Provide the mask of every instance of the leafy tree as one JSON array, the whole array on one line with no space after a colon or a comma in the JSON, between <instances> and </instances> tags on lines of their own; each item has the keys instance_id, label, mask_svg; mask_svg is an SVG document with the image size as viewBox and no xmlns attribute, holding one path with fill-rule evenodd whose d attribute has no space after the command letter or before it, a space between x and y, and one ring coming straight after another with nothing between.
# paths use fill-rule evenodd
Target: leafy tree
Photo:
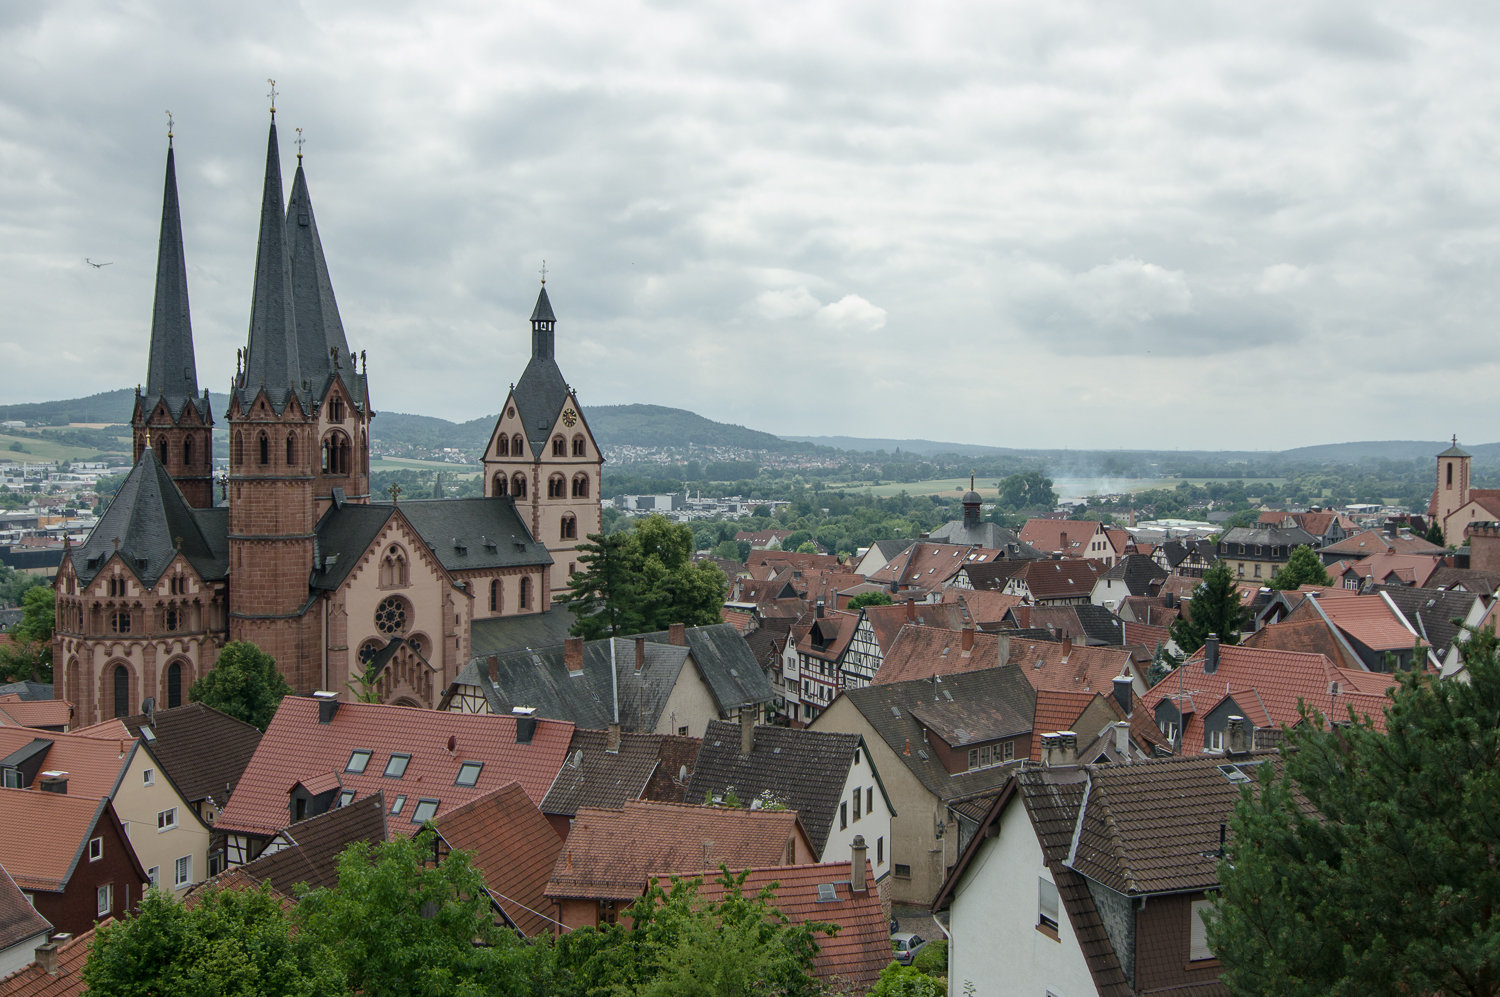
<instances>
[{"instance_id":1,"label":"leafy tree","mask_svg":"<svg viewBox=\"0 0 1500 997\"><path fill-rule=\"evenodd\" d=\"M1328 586L1332 584L1332 580L1318 556L1309 545L1299 545L1290 552L1288 563L1277 570L1273 575L1269 583L1270 588L1278 590L1292 590L1304 585Z\"/></svg>"},{"instance_id":2,"label":"leafy tree","mask_svg":"<svg viewBox=\"0 0 1500 997\"><path fill-rule=\"evenodd\" d=\"M1203 645L1209 634L1217 634L1223 644L1239 643L1240 632L1251 624L1251 611L1241 601L1227 562L1220 560L1206 571L1200 584L1195 588L1185 615L1174 622L1171 628L1172 638L1183 652L1190 655Z\"/></svg>"},{"instance_id":3,"label":"leafy tree","mask_svg":"<svg viewBox=\"0 0 1500 997\"><path fill-rule=\"evenodd\" d=\"M654 514L639 520L631 531L607 536L591 534L586 544L580 545L582 570L572 574L568 591L557 599L565 601L578 619L570 633L590 639L664 629L675 622L692 626L718 623L727 581L722 571L710 561L692 562L693 537L690 528Z\"/></svg>"},{"instance_id":4,"label":"leafy tree","mask_svg":"<svg viewBox=\"0 0 1500 997\"><path fill-rule=\"evenodd\" d=\"M1057 506L1058 496L1051 480L1035 470L1010 475L999 482L997 508L1013 512L1028 510L1049 510Z\"/></svg>"},{"instance_id":5,"label":"leafy tree","mask_svg":"<svg viewBox=\"0 0 1500 997\"><path fill-rule=\"evenodd\" d=\"M229 642L221 649L214 668L195 682L189 689L189 699L203 703L248 723L263 731L267 728L282 698L293 691L276 668L275 660L253 643L242 641Z\"/></svg>"},{"instance_id":6,"label":"leafy tree","mask_svg":"<svg viewBox=\"0 0 1500 997\"><path fill-rule=\"evenodd\" d=\"M223 997L310 997L348 993L334 963L310 940L293 937L279 901L267 890L206 890L191 908L154 889L148 892L136 913L99 927L81 977L89 993L106 997L142 997L159 994L219 995Z\"/></svg>"},{"instance_id":7,"label":"leafy tree","mask_svg":"<svg viewBox=\"0 0 1500 997\"><path fill-rule=\"evenodd\" d=\"M856 595L849 600L847 607L850 611L873 605L890 605L894 602L888 592L882 591L870 591Z\"/></svg>"},{"instance_id":8,"label":"leafy tree","mask_svg":"<svg viewBox=\"0 0 1500 997\"><path fill-rule=\"evenodd\" d=\"M55 592L50 586L41 585L25 589L21 599L23 614L21 621L13 626L9 632L15 643L15 647L0 649L0 675L8 679L27 679L37 682L50 682L52 678L52 641L55 625Z\"/></svg>"},{"instance_id":9,"label":"leafy tree","mask_svg":"<svg viewBox=\"0 0 1500 997\"><path fill-rule=\"evenodd\" d=\"M1348 715L1349 724L1327 729L1315 721L1290 730L1279 771L1267 764L1257 787L1245 793L1234 814L1229 848L1221 864L1217 916L1208 920L1209 942L1225 967L1224 978L1236 995L1462 994L1477 997L1500 994L1499 866L1494 859L1500 826L1500 666L1493 647L1474 640L1468 660L1469 682L1443 680L1417 672L1400 673L1382 734L1368 719Z\"/></svg>"},{"instance_id":10,"label":"leafy tree","mask_svg":"<svg viewBox=\"0 0 1500 997\"><path fill-rule=\"evenodd\" d=\"M814 554L818 553L818 547L813 541L809 540L801 543L795 548L795 552L800 553L810 553Z\"/></svg>"},{"instance_id":11,"label":"leafy tree","mask_svg":"<svg viewBox=\"0 0 1500 997\"><path fill-rule=\"evenodd\" d=\"M730 539L719 542L710 550L714 557L726 560L743 562L740 552L740 542Z\"/></svg>"}]
</instances>

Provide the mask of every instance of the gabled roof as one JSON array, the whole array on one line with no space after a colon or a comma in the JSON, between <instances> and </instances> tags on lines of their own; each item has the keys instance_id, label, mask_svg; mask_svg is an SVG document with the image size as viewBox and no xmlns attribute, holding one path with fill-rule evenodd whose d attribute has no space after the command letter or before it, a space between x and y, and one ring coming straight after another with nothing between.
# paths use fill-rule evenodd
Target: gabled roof
<instances>
[{"instance_id":1,"label":"gabled roof","mask_svg":"<svg viewBox=\"0 0 1500 997\"><path fill-rule=\"evenodd\" d=\"M1075 521L1041 518L1030 518L1023 525L1020 536L1023 541L1044 552L1076 556L1081 556L1086 553L1086 542L1102 529L1101 523L1094 521ZM1066 549L1064 549L1064 536L1066 536Z\"/></svg>"},{"instance_id":2,"label":"gabled roof","mask_svg":"<svg viewBox=\"0 0 1500 997\"><path fill-rule=\"evenodd\" d=\"M1316 600L1317 606L1328 620L1346 635L1375 651L1408 651L1416 644L1427 645L1420 636L1412 630L1400 612L1380 593L1343 598Z\"/></svg>"},{"instance_id":3,"label":"gabled roof","mask_svg":"<svg viewBox=\"0 0 1500 997\"><path fill-rule=\"evenodd\" d=\"M1153 594L1153 588L1158 587L1161 581L1167 577L1168 572L1155 562L1148 554L1128 554L1121 558L1099 577L1101 581L1122 581L1130 595L1135 596Z\"/></svg>"},{"instance_id":4,"label":"gabled roof","mask_svg":"<svg viewBox=\"0 0 1500 997\"><path fill-rule=\"evenodd\" d=\"M631 900L641 895L652 875L712 873L722 863L733 869L785 864L794 851L795 837L806 837L795 811L752 810L631 801L619 809L582 808L578 811L562 852L558 856L544 894L553 900L570 898Z\"/></svg>"},{"instance_id":5,"label":"gabled roof","mask_svg":"<svg viewBox=\"0 0 1500 997\"><path fill-rule=\"evenodd\" d=\"M1401 586L1381 586L1376 589L1390 599L1412 627L1426 639L1440 654L1445 654L1462 633L1455 620L1465 620L1479 596L1472 592L1439 590Z\"/></svg>"},{"instance_id":6,"label":"gabled roof","mask_svg":"<svg viewBox=\"0 0 1500 997\"><path fill-rule=\"evenodd\" d=\"M30 938L48 933L53 926L33 908L10 875L0 865L0 953Z\"/></svg>"},{"instance_id":7,"label":"gabled roof","mask_svg":"<svg viewBox=\"0 0 1500 997\"><path fill-rule=\"evenodd\" d=\"M534 540L515 509L514 500L509 497L475 497L460 499L402 501L399 508L446 569L453 572L551 564L553 559L544 545Z\"/></svg>"},{"instance_id":8,"label":"gabled roof","mask_svg":"<svg viewBox=\"0 0 1500 997\"><path fill-rule=\"evenodd\" d=\"M51 727L64 727L69 724L73 714L73 705L65 700L25 700L17 693L2 693L0 697L0 724L10 724L34 728Z\"/></svg>"},{"instance_id":9,"label":"gabled roof","mask_svg":"<svg viewBox=\"0 0 1500 997\"><path fill-rule=\"evenodd\" d=\"M309 889L334 888L338 882L338 859L348 845L359 842L375 845L387 840L386 811L390 800L378 792L284 828L277 835L282 847L277 851L267 853L233 871L257 883L268 883L279 892L293 897L293 887L305 883Z\"/></svg>"},{"instance_id":10,"label":"gabled roof","mask_svg":"<svg viewBox=\"0 0 1500 997\"><path fill-rule=\"evenodd\" d=\"M531 740L519 743L517 717L458 713L380 704L341 702L328 724L319 724L319 701L307 697L289 696L284 698L234 793L215 823L216 831L271 836L288 823L290 789L300 781L334 772L343 788L354 790L358 799L384 790L388 797L408 796L401 815L389 821L391 834L413 834L419 827L410 820L420 800L437 800L437 817L512 780L520 783L534 802L541 802L561 766L573 729L570 723L536 718ZM392 753L411 756L400 779L383 777ZM483 763L473 786L455 785L461 766L468 762ZM358 750L371 752L362 772L349 771L351 753Z\"/></svg>"},{"instance_id":11,"label":"gabled roof","mask_svg":"<svg viewBox=\"0 0 1500 997\"><path fill-rule=\"evenodd\" d=\"M903 626L912 623L943 630L960 631L965 624L964 611L956 601L946 601L942 603L917 603L913 599L901 603L865 606L862 611L882 651L888 653ZM945 598L952 593L961 596L975 594L970 590L949 589L945 593ZM984 593L991 596L997 593Z\"/></svg>"},{"instance_id":12,"label":"gabled roof","mask_svg":"<svg viewBox=\"0 0 1500 997\"><path fill-rule=\"evenodd\" d=\"M918 541L868 577L871 582L884 584L895 580L900 586L934 590L940 588L960 570L971 564L990 563L996 559L997 551L980 549L968 544L948 544Z\"/></svg>"},{"instance_id":13,"label":"gabled roof","mask_svg":"<svg viewBox=\"0 0 1500 997\"><path fill-rule=\"evenodd\" d=\"M1342 563L1346 565L1345 570L1339 573L1353 575L1375 584L1397 583L1412 586L1422 586L1444 564L1440 555L1406 554L1382 552L1367 557ZM1329 570L1331 577L1334 573L1330 565Z\"/></svg>"},{"instance_id":14,"label":"gabled roof","mask_svg":"<svg viewBox=\"0 0 1500 997\"><path fill-rule=\"evenodd\" d=\"M227 801L261 739L261 733L257 728L203 704L194 702L178 707L157 711L149 722L144 714L123 718L131 737L141 737L143 728L151 730L151 750L186 800L191 803L209 798L220 808Z\"/></svg>"},{"instance_id":15,"label":"gabled roof","mask_svg":"<svg viewBox=\"0 0 1500 997\"><path fill-rule=\"evenodd\" d=\"M1003 620L1007 612L1024 602L1024 597L993 590L967 589L951 587L944 590L942 605L953 604L961 608L961 616L956 620L943 621L917 620L930 625L939 625L951 629L959 629L966 623L981 627L992 626Z\"/></svg>"},{"instance_id":16,"label":"gabled roof","mask_svg":"<svg viewBox=\"0 0 1500 997\"><path fill-rule=\"evenodd\" d=\"M1092 691L1064 691L1039 688L1036 695L1034 729L1040 734L1064 731L1074 731L1083 737L1093 733L1076 731L1074 724L1100 693ZM1031 761L1041 761L1041 738L1032 739Z\"/></svg>"},{"instance_id":17,"label":"gabled roof","mask_svg":"<svg viewBox=\"0 0 1500 997\"><path fill-rule=\"evenodd\" d=\"M1066 598L1088 598L1103 569L1097 561L1083 557L1063 560L1028 561L1011 577L1023 581L1035 600L1044 600Z\"/></svg>"},{"instance_id":18,"label":"gabled roof","mask_svg":"<svg viewBox=\"0 0 1500 997\"><path fill-rule=\"evenodd\" d=\"M472 621L470 628L470 647L471 661L480 656L562 644L577 617L563 604L553 604L542 612L522 615L491 617Z\"/></svg>"},{"instance_id":19,"label":"gabled roof","mask_svg":"<svg viewBox=\"0 0 1500 997\"><path fill-rule=\"evenodd\" d=\"M840 803L844 786L863 740L857 734L756 725L750 756L740 755L741 729L739 722L712 721L706 730L693 773L686 790L685 799L697 802L732 789L745 806L766 791L798 813L815 855L822 856Z\"/></svg>"},{"instance_id":20,"label":"gabled roof","mask_svg":"<svg viewBox=\"0 0 1500 997\"><path fill-rule=\"evenodd\" d=\"M1017 665L1035 688L1063 691L1113 693L1113 678L1119 675L1136 676L1136 670L1129 650L1121 647L1090 646L1065 641L1057 642L1013 637L1008 640L1006 662Z\"/></svg>"},{"instance_id":21,"label":"gabled roof","mask_svg":"<svg viewBox=\"0 0 1500 997\"><path fill-rule=\"evenodd\" d=\"M1007 620L1014 626L1025 629L1047 629L1059 637L1066 637L1091 644L1119 646L1125 643L1123 621L1106 607L1090 603L1063 605L1018 605L1007 614Z\"/></svg>"},{"instance_id":22,"label":"gabled roof","mask_svg":"<svg viewBox=\"0 0 1500 997\"><path fill-rule=\"evenodd\" d=\"M729 624L720 624L685 628L685 639L693 661L710 690L721 714L726 714L745 706L758 705L772 701L775 697L768 678L744 638ZM658 631L644 635L648 641L669 642L670 631Z\"/></svg>"},{"instance_id":23,"label":"gabled roof","mask_svg":"<svg viewBox=\"0 0 1500 997\"><path fill-rule=\"evenodd\" d=\"M553 920L542 912L551 906L544 893L558 854L564 843L518 783L509 783L440 817L434 822L440 836L452 848L474 852L473 865L482 873L491 896L510 924L524 935L532 938L552 928Z\"/></svg>"},{"instance_id":24,"label":"gabled roof","mask_svg":"<svg viewBox=\"0 0 1500 997\"><path fill-rule=\"evenodd\" d=\"M0 760L36 741L44 742L46 749L39 771L64 771L68 773L68 795L95 800L113 795L136 748L136 741L94 737L79 733L40 732L29 728L0 727Z\"/></svg>"},{"instance_id":25,"label":"gabled roof","mask_svg":"<svg viewBox=\"0 0 1500 997\"><path fill-rule=\"evenodd\" d=\"M60 794L31 789L0 789L0 811L5 817L0 822L0 864L23 891L64 892L83 854L86 844L101 820L114 819L109 801L103 798ZM39 841L38 834L45 828L43 840Z\"/></svg>"},{"instance_id":26,"label":"gabled roof","mask_svg":"<svg viewBox=\"0 0 1500 997\"><path fill-rule=\"evenodd\" d=\"M857 627L860 616L859 612L849 612L833 610L805 622L805 630L798 635L797 648L800 653L834 662L839 662L847 649ZM803 627L799 621L799 631Z\"/></svg>"},{"instance_id":27,"label":"gabled roof","mask_svg":"<svg viewBox=\"0 0 1500 997\"><path fill-rule=\"evenodd\" d=\"M81 972L90 952L95 931L89 930L66 940L58 936L58 972L50 974L37 963L33 962L0 980L0 997L74 997L85 992Z\"/></svg>"},{"instance_id":28,"label":"gabled roof","mask_svg":"<svg viewBox=\"0 0 1500 997\"><path fill-rule=\"evenodd\" d=\"M1323 620L1302 619L1267 624L1242 640L1241 646L1254 649L1292 651L1322 655L1341 668L1362 669L1363 665L1358 658Z\"/></svg>"},{"instance_id":29,"label":"gabled roof","mask_svg":"<svg viewBox=\"0 0 1500 997\"><path fill-rule=\"evenodd\" d=\"M1365 557L1378 553L1441 555L1445 552L1445 548L1405 532L1395 536L1378 530L1366 530L1350 536L1339 542L1319 549L1319 554L1342 557Z\"/></svg>"},{"instance_id":30,"label":"gabled roof","mask_svg":"<svg viewBox=\"0 0 1500 997\"><path fill-rule=\"evenodd\" d=\"M972 646L968 652L963 650L964 632L909 623L902 626L895 639L883 647L884 653L882 663L872 681L881 685L991 668L999 664L1000 637L984 631L972 631Z\"/></svg>"},{"instance_id":31,"label":"gabled roof","mask_svg":"<svg viewBox=\"0 0 1500 997\"><path fill-rule=\"evenodd\" d=\"M1459 589L1487 597L1493 596L1500 588L1500 572L1456 568L1444 566L1437 569L1428 579L1423 588L1455 590Z\"/></svg>"},{"instance_id":32,"label":"gabled roof","mask_svg":"<svg viewBox=\"0 0 1500 997\"><path fill-rule=\"evenodd\" d=\"M606 731L579 728L574 731L565 760L540 806L543 814L572 816L583 806L616 808L628 801L646 798L648 786L662 763L662 755L669 742L688 739L648 733L620 732L617 751L607 751L608 735Z\"/></svg>"}]
</instances>

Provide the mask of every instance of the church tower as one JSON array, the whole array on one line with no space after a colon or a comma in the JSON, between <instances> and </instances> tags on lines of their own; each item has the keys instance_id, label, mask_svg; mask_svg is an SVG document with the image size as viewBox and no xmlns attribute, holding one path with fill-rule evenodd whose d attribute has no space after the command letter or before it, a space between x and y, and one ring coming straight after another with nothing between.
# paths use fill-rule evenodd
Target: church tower
<instances>
[{"instance_id":1,"label":"church tower","mask_svg":"<svg viewBox=\"0 0 1500 997\"><path fill-rule=\"evenodd\" d=\"M134 459L137 463L149 445L160 463L193 507L206 508L213 506L212 455L212 418L207 391L199 394L196 373L171 131L167 156L147 378L144 389L137 389L131 421Z\"/></svg>"},{"instance_id":2,"label":"church tower","mask_svg":"<svg viewBox=\"0 0 1500 997\"><path fill-rule=\"evenodd\" d=\"M566 590L570 574L577 569L577 547L590 534L602 531L600 492L603 459L575 395L555 361L555 318L544 281L531 317L532 356L519 381L512 385L483 456L485 496L509 496L536 541L544 545L554 558L551 596ZM516 609L547 608L545 603L538 607L520 606Z\"/></svg>"},{"instance_id":3,"label":"church tower","mask_svg":"<svg viewBox=\"0 0 1500 997\"><path fill-rule=\"evenodd\" d=\"M1450 447L1437 456L1437 478L1434 493L1429 508L1429 518L1436 522L1443 531L1447 542L1457 544L1462 542L1461 532L1457 539L1447 536L1449 529L1446 520L1453 513L1468 503L1470 496L1470 471L1471 455L1456 444L1456 435Z\"/></svg>"}]
</instances>

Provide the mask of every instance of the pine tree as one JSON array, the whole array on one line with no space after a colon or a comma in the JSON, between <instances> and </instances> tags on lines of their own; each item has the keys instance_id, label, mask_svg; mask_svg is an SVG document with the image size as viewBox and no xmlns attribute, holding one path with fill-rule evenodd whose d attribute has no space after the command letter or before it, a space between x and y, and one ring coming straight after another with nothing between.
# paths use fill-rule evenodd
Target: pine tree
<instances>
[{"instance_id":1,"label":"pine tree","mask_svg":"<svg viewBox=\"0 0 1500 997\"><path fill-rule=\"evenodd\" d=\"M1184 653L1190 655L1203 645L1208 635L1217 634L1223 644L1239 644L1240 632L1251 624L1251 610L1242 603L1227 562L1220 560L1205 572L1202 581L1195 589L1186 609L1188 613L1173 623L1171 630L1173 640Z\"/></svg>"}]
</instances>

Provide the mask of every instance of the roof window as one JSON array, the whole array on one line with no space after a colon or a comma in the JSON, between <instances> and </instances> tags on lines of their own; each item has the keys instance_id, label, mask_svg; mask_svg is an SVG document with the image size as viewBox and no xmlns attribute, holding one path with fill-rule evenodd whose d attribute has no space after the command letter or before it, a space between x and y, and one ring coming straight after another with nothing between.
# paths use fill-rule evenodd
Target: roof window
<instances>
[{"instance_id":1,"label":"roof window","mask_svg":"<svg viewBox=\"0 0 1500 997\"><path fill-rule=\"evenodd\" d=\"M383 773L383 777L399 779L403 776L411 757L408 753L393 753L389 758Z\"/></svg>"},{"instance_id":2,"label":"roof window","mask_svg":"<svg viewBox=\"0 0 1500 997\"><path fill-rule=\"evenodd\" d=\"M433 799L424 799L419 801L413 811L411 821L415 824L420 824L429 820L434 816L440 801Z\"/></svg>"},{"instance_id":3,"label":"roof window","mask_svg":"<svg viewBox=\"0 0 1500 997\"><path fill-rule=\"evenodd\" d=\"M455 782L455 786L470 787L475 786L483 767L483 762L466 761L461 765Z\"/></svg>"},{"instance_id":4,"label":"roof window","mask_svg":"<svg viewBox=\"0 0 1500 997\"><path fill-rule=\"evenodd\" d=\"M373 753L367 749L354 749L351 754L345 768L345 773L358 774L363 774Z\"/></svg>"},{"instance_id":5,"label":"roof window","mask_svg":"<svg viewBox=\"0 0 1500 997\"><path fill-rule=\"evenodd\" d=\"M338 804L339 807L344 807L353 801L355 794L355 790L351 789L343 789L340 794Z\"/></svg>"},{"instance_id":6,"label":"roof window","mask_svg":"<svg viewBox=\"0 0 1500 997\"><path fill-rule=\"evenodd\" d=\"M397 795L394 799L390 811L391 816L400 814L404 806L406 799L406 795Z\"/></svg>"}]
</instances>

